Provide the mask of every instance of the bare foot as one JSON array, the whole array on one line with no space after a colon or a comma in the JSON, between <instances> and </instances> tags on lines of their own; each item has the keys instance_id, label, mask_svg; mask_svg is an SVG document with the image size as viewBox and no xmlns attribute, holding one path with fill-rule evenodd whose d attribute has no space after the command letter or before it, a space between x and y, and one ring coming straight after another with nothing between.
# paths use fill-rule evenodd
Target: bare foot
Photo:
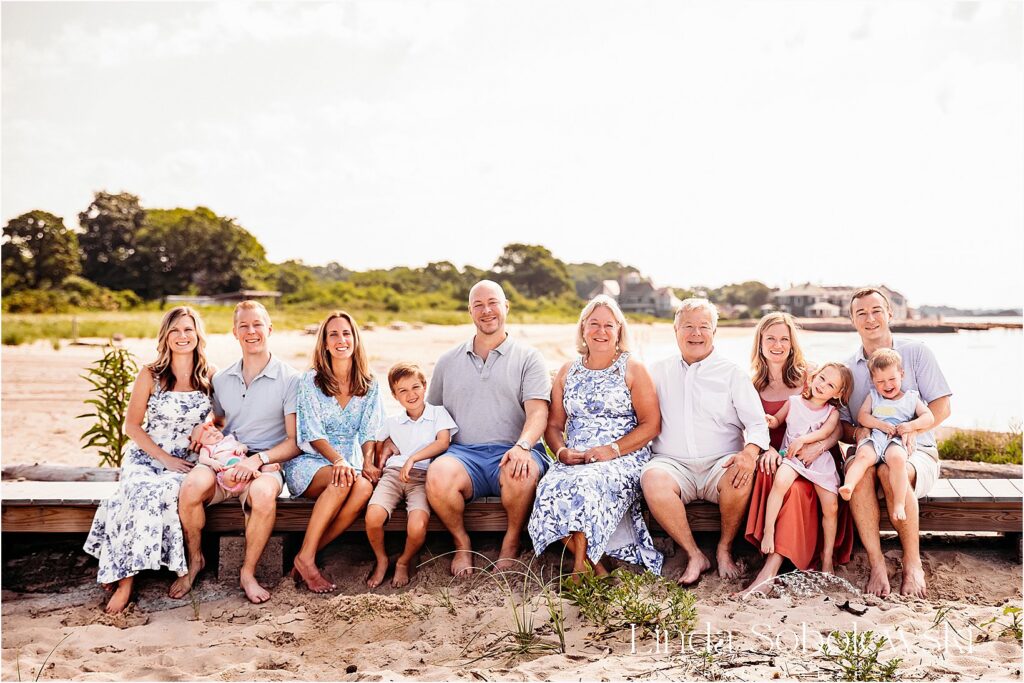
<instances>
[{"instance_id":1,"label":"bare foot","mask_svg":"<svg viewBox=\"0 0 1024 683\"><path fill-rule=\"evenodd\" d=\"M716 553L716 559L718 563L718 573L721 578L731 580L737 578L740 574L740 569L735 563L728 549L719 547Z\"/></svg>"},{"instance_id":2,"label":"bare foot","mask_svg":"<svg viewBox=\"0 0 1024 683\"><path fill-rule=\"evenodd\" d=\"M894 507L892 516L894 521L905 521L907 517L904 504L895 504Z\"/></svg>"},{"instance_id":3,"label":"bare foot","mask_svg":"<svg viewBox=\"0 0 1024 683\"><path fill-rule=\"evenodd\" d=\"M113 593L105 608L106 615L115 615L121 613L127 606L130 601L132 585L129 583L119 585L117 589L113 591Z\"/></svg>"},{"instance_id":4,"label":"bare foot","mask_svg":"<svg viewBox=\"0 0 1024 683\"><path fill-rule=\"evenodd\" d=\"M510 542L506 539L503 543L499 553L499 557L494 566L495 571L501 572L510 570L514 568L519 564L517 560L519 552L519 546L517 541Z\"/></svg>"},{"instance_id":5,"label":"bare foot","mask_svg":"<svg viewBox=\"0 0 1024 683\"><path fill-rule=\"evenodd\" d=\"M451 575L456 576L472 573L475 570L472 551L468 550L456 549L451 565Z\"/></svg>"},{"instance_id":6,"label":"bare foot","mask_svg":"<svg viewBox=\"0 0 1024 683\"><path fill-rule=\"evenodd\" d=\"M737 595L740 599L744 599L755 592L767 595L772 586L777 573L772 567L765 565L747 588Z\"/></svg>"},{"instance_id":7,"label":"bare foot","mask_svg":"<svg viewBox=\"0 0 1024 683\"><path fill-rule=\"evenodd\" d=\"M853 492L853 486L845 485L840 487L838 491L840 496L843 500L848 501L851 499Z\"/></svg>"},{"instance_id":8,"label":"bare foot","mask_svg":"<svg viewBox=\"0 0 1024 683\"><path fill-rule=\"evenodd\" d=\"M169 597L176 599L182 598L190 592L201 571L205 566L205 557L200 553L198 556L190 558L188 562L189 573L179 578L173 582L168 591Z\"/></svg>"},{"instance_id":9,"label":"bare foot","mask_svg":"<svg viewBox=\"0 0 1024 683\"><path fill-rule=\"evenodd\" d=\"M383 581L389 566L389 561L386 556L383 558L378 557L373 571L366 583L370 589L378 587Z\"/></svg>"},{"instance_id":10,"label":"bare foot","mask_svg":"<svg viewBox=\"0 0 1024 683\"><path fill-rule=\"evenodd\" d=\"M829 574L835 574L834 567L832 561L827 561L823 560L822 565L821 572Z\"/></svg>"},{"instance_id":11,"label":"bare foot","mask_svg":"<svg viewBox=\"0 0 1024 683\"><path fill-rule=\"evenodd\" d=\"M924 572L922 566L918 565L913 567L908 566L904 566L903 573L903 577L900 591L901 595L922 598L926 598L927 594L927 590Z\"/></svg>"},{"instance_id":12,"label":"bare foot","mask_svg":"<svg viewBox=\"0 0 1024 683\"><path fill-rule=\"evenodd\" d=\"M300 575L302 582L304 582L309 590L315 593L326 593L334 590L336 586L324 578L315 564L310 562L296 555L294 562L294 569ZM262 602L269 597L269 592L266 599L253 602Z\"/></svg>"},{"instance_id":13,"label":"bare foot","mask_svg":"<svg viewBox=\"0 0 1024 683\"><path fill-rule=\"evenodd\" d=\"M243 573L240 577L240 585L250 601L255 604L260 604L269 600L271 596L270 592L259 584L253 575Z\"/></svg>"},{"instance_id":14,"label":"bare foot","mask_svg":"<svg viewBox=\"0 0 1024 683\"><path fill-rule=\"evenodd\" d=\"M678 580L679 585L687 586L695 584L702 573L711 569L711 563L707 556L698 550L696 553L690 555L687 565L683 573Z\"/></svg>"},{"instance_id":15,"label":"bare foot","mask_svg":"<svg viewBox=\"0 0 1024 683\"><path fill-rule=\"evenodd\" d=\"M104 591L110 594L115 588L118 582L112 582L110 583L102 583L101 586Z\"/></svg>"},{"instance_id":16,"label":"bare foot","mask_svg":"<svg viewBox=\"0 0 1024 683\"><path fill-rule=\"evenodd\" d=\"M397 561L395 567L395 571L392 583L392 587L399 588L408 584L410 580L410 569L409 564L401 561Z\"/></svg>"},{"instance_id":17,"label":"bare foot","mask_svg":"<svg viewBox=\"0 0 1024 683\"><path fill-rule=\"evenodd\" d=\"M767 555L774 553L774 535L772 534L765 533L762 540L761 547L761 552Z\"/></svg>"},{"instance_id":18,"label":"bare foot","mask_svg":"<svg viewBox=\"0 0 1024 683\"><path fill-rule=\"evenodd\" d=\"M880 567L871 569L870 575L864 589L864 593L878 596L883 598L889 595L890 591L890 586L886 567L883 563Z\"/></svg>"}]
</instances>

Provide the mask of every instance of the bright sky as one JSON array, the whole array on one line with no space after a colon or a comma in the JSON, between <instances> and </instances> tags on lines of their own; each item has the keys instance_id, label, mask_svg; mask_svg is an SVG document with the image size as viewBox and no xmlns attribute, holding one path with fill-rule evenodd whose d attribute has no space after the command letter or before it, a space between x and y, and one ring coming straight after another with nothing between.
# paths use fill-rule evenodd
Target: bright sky
<instances>
[{"instance_id":1,"label":"bright sky","mask_svg":"<svg viewBox=\"0 0 1024 683\"><path fill-rule=\"evenodd\" d=\"M272 261L298 258L315 265L335 260L350 268L417 266L440 260L489 267L507 242L541 243L566 262L619 260L639 267L661 284L714 286L754 278L778 287L805 281L832 284L884 283L907 294L912 303L1015 308L1024 301L1024 127L1021 2L683 2L679 1L461 2L232 3L9 3L2 5L2 221L31 209L49 210L73 226L95 190L130 191L152 208L203 205L236 219L264 244Z\"/></svg>"}]
</instances>

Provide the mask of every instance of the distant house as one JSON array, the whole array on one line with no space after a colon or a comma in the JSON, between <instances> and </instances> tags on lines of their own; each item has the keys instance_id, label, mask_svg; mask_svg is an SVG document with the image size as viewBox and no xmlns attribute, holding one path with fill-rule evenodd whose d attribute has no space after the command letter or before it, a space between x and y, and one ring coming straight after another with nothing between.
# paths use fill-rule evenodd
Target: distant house
<instances>
[{"instance_id":1,"label":"distant house","mask_svg":"<svg viewBox=\"0 0 1024 683\"><path fill-rule=\"evenodd\" d=\"M844 286L823 286L806 284L777 292L772 295L772 300L778 310L788 312L797 317L847 317L852 296L859 288ZM906 299L902 294L883 285L876 285L889 299L892 304L894 319L908 319L908 309ZM830 304L825 306L819 304Z\"/></svg>"},{"instance_id":2,"label":"distant house","mask_svg":"<svg viewBox=\"0 0 1024 683\"><path fill-rule=\"evenodd\" d=\"M618 280L605 280L589 294L591 298L599 294L604 294L616 300L624 313L638 313L667 318L672 318L681 302L670 287L657 287L650 278L645 278L635 272L630 272Z\"/></svg>"},{"instance_id":3,"label":"distant house","mask_svg":"<svg viewBox=\"0 0 1024 683\"><path fill-rule=\"evenodd\" d=\"M168 304L193 305L233 305L245 300L273 300L274 305L278 304L282 295L280 291L264 290L238 290L240 291L213 295L168 295L165 299Z\"/></svg>"}]
</instances>

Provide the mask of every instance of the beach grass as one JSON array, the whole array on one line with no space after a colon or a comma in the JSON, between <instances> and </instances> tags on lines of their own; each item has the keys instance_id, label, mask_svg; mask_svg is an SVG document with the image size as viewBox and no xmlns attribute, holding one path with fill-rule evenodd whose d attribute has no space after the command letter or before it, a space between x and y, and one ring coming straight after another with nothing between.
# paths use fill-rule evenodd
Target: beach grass
<instances>
[{"instance_id":1,"label":"beach grass","mask_svg":"<svg viewBox=\"0 0 1024 683\"><path fill-rule=\"evenodd\" d=\"M1022 464L1022 434L1020 422L1010 425L1010 432L995 432L967 430L957 431L939 441L938 446L941 459L981 462L997 464Z\"/></svg>"}]
</instances>

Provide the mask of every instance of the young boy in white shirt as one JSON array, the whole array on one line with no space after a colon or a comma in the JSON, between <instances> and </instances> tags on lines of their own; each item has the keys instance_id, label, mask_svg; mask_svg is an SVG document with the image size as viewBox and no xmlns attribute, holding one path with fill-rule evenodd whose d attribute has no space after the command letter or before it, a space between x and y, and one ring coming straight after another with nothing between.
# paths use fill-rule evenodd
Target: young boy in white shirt
<instances>
[{"instance_id":1,"label":"young boy in white shirt","mask_svg":"<svg viewBox=\"0 0 1024 683\"><path fill-rule=\"evenodd\" d=\"M379 457L386 457L382 475L368 504L365 522L368 539L376 557L376 567L367 581L368 587L375 588L382 583L389 566L384 543L384 525L401 500L405 498L407 511L407 538L404 551L397 560L392 586L399 587L408 584L411 564L424 543L430 512L425 489L426 474L431 458L446 452L458 427L445 408L425 403L426 378L418 366L408 363L398 363L388 373L389 385L393 395L405 410L387 418L376 438L382 445Z\"/></svg>"}]
</instances>

